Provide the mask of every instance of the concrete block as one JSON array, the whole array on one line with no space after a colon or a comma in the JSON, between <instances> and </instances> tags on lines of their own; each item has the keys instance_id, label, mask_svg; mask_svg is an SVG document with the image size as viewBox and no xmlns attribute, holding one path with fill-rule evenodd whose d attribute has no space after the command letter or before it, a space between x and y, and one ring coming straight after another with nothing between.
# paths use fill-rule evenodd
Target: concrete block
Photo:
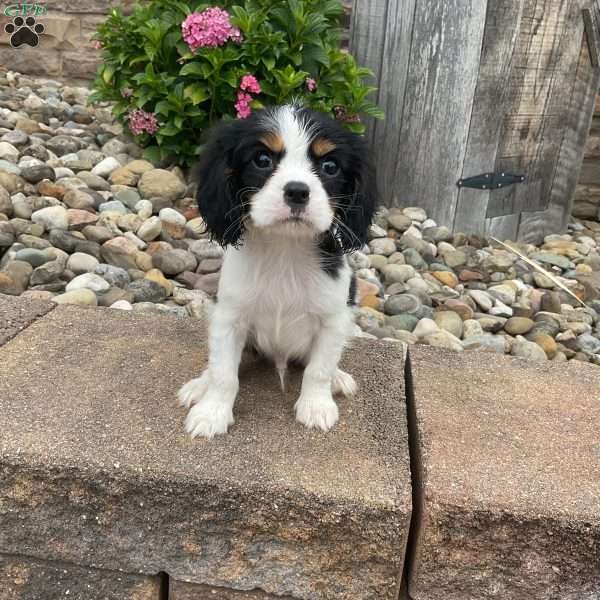
<instances>
[{"instance_id":1,"label":"concrete block","mask_svg":"<svg viewBox=\"0 0 600 600\"><path fill-rule=\"evenodd\" d=\"M237 421L230 434L213 440L190 440L183 431L184 410L175 405L177 388L200 372L207 360L205 325L192 320L59 306L0 350L0 552L58 560L111 570L119 569L151 575L163 571L176 580L242 590L254 589L302 600L394 600L397 594L411 512L411 496L404 391L403 346L379 342L359 343L346 353L343 364L358 380L361 392L352 400L340 400L341 423L329 434L308 430L295 422L292 409L300 387L300 374L292 372L287 393L281 393L274 367L253 361L242 368L240 397L234 410Z\"/></svg>"},{"instance_id":2,"label":"concrete block","mask_svg":"<svg viewBox=\"0 0 600 600\"><path fill-rule=\"evenodd\" d=\"M0 555L0 600L62 600L66 598L72 600L160 600L160 582L158 577L146 577L116 572L88 569L69 564L35 560L25 557Z\"/></svg>"},{"instance_id":3,"label":"concrete block","mask_svg":"<svg viewBox=\"0 0 600 600\"><path fill-rule=\"evenodd\" d=\"M30 325L34 321L54 308L54 304L46 301L13 297L0 294L0 347Z\"/></svg>"},{"instance_id":4,"label":"concrete block","mask_svg":"<svg viewBox=\"0 0 600 600\"><path fill-rule=\"evenodd\" d=\"M600 424L600 369L574 361L567 365L541 364L484 353L457 353L417 346L410 351L414 386L414 411L410 411L413 431L419 430L413 446L413 459L421 465L415 474L418 492L415 513L417 526L411 550L409 596L414 600L595 600L600 594Z\"/></svg>"}]
</instances>

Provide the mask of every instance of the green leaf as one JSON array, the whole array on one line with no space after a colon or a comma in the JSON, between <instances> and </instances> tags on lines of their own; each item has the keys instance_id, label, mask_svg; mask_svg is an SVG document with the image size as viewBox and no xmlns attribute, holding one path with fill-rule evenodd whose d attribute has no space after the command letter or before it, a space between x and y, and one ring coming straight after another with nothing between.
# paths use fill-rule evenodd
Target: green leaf
<instances>
[{"instance_id":1,"label":"green leaf","mask_svg":"<svg viewBox=\"0 0 600 600\"><path fill-rule=\"evenodd\" d=\"M102 74L102 78L104 82L104 83L108 84L111 82L115 72L115 68L108 64L104 66Z\"/></svg>"},{"instance_id":2,"label":"green leaf","mask_svg":"<svg viewBox=\"0 0 600 600\"><path fill-rule=\"evenodd\" d=\"M197 62L189 62L182 67L179 73L181 76L196 75L202 76L202 65Z\"/></svg>"},{"instance_id":3,"label":"green leaf","mask_svg":"<svg viewBox=\"0 0 600 600\"><path fill-rule=\"evenodd\" d=\"M208 99L210 95L208 87L202 84L198 83L194 83L185 87L184 92L184 98L190 99L194 104L198 104Z\"/></svg>"},{"instance_id":4,"label":"green leaf","mask_svg":"<svg viewBox=\"0 0 600 600\"><path fill-rule=\"evenodd\" d=\"M149 161L156 165L160 162L161 158L161 149L157 146L150 146L145 148L143 154L144 159Z\"/></svg>"},{"instance_id":5,"label":"green leaf","mask_svg":"<svg viewBox=\"0 0 600 600\"><path fill-rule=\"evenodd\" d=\"M159 133L163 136L172 136L176 135L181 132L180 128L176 127L174 123L167 123L160 128Z\"/></svg>"}]
</instances>

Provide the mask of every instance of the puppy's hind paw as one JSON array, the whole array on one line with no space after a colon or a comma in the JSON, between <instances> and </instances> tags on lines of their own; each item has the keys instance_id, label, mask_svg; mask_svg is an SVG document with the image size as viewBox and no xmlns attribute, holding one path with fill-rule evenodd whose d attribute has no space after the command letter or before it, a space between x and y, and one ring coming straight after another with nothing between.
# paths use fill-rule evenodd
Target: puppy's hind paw
<instances>
[{"instance_id":1,"label":"puppy's hind paw","mask_svg":"<svg viewBox=\"0 0 600 600\"><path fill-rule=\"evenodd\" d=\"M332 382L332 393L335 395L340 394L347 398L355 396L358 390L358 386L352 376L338 368Z\"/></svg>"},{"instance_id":2,"label":"puppy's hind paw","mask_svg":"<svg viewBox=\"0 0 600 600\"><path fill-rule=\"evenodd\" d=\"M179 402L183 407L188 408L199 402L207 391L209 382L208 379L208 373L206 372L199 377L191 380L181 387L178 393L178 398Z\"/></svg>"}]
</instances>

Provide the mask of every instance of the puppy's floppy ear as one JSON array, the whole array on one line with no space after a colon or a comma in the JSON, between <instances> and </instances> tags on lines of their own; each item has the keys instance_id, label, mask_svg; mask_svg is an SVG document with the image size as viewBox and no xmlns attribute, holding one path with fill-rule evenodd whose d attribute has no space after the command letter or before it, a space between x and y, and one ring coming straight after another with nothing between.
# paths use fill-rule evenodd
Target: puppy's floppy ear
<instances>
[{"instance_id":1,"label":"puppy's floppy ear","mask_svg":"<svg viewBox=\"0 0 600 600\"><path fill-rule=\"evenodd\" d=\"M345 253L361 249L367 241L368 228L371 224L378 202L375 167L370 163L362 141L361 146L360 159L353 174L352 189L345 206L339 210L337 218L341 223L337 228L337 237Z\"/></svg>"},{"instance_id":2,"label":"puppy's floppy ear","mask_svg":"<svg viewBox=\"0 0 600 600\"><path fill-rule=\"evenodd\" d=\"M232 169L232 156L238 141L241 127L241 121L234 121L223 124L214 129L207 144L203 150L200 161L195 171L195 178L198 182L196 198L201 216L212 239L224 246L237 244L243 232L243 203L237 192L237 188Z\"/></svg>"}]
</instances>

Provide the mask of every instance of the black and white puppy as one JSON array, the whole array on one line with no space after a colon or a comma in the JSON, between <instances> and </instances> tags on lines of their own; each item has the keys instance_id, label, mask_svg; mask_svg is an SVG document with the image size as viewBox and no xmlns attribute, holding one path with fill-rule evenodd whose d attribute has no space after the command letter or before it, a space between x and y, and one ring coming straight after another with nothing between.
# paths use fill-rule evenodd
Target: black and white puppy
<instances>
[{"instance_id":1,"label":"black and white puppy","mask_svg":"<svg viewBox=\"0 0 600 600\"><path fill-rule=\"evenodd\" d=\"M189 411L185 426L191 437L224 434L234 422L233 407L238 391L238 369L244 347L249 344L273 361L283 381L288 362L299 362L305 366L300 395L295 405L296 420L307 426L328 430L338 421L338 408L332 396L339 393L349 396L357 390L353 377L337 368L344 345L353 328L351 301L354 294L354 279L345 255L363 246L375 207L375 182L367 160L365 141L326 116L293 104L254 113L249 119L226 123L216 130L205 149L199 168L198 200L200 212L213 239L226 246L216 303L209 326L209 365L200 377L190 381L179 390L179 400Z\"/></svg>"}]
</instances>

